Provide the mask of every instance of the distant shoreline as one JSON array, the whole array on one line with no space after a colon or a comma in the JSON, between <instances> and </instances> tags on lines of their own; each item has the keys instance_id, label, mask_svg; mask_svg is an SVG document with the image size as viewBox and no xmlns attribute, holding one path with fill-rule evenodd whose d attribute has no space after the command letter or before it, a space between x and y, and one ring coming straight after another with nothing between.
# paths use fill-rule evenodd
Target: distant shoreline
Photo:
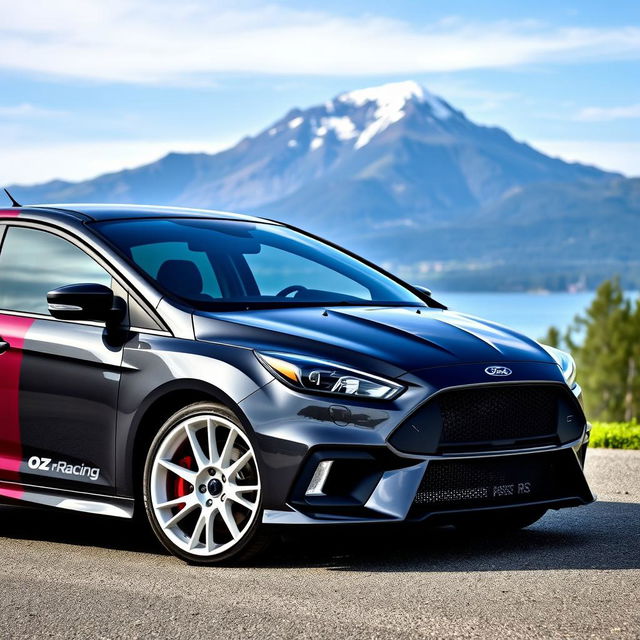
<instances>
[{"instance_id":1,"label":"distant shoreline","mask_svg":"<svg viewBox=\"0 0 640 640\"><path fill-rule=\"evenodd\" d=\"M560 291L547 293L518 291L514 292L502 291L455 291L440 289L434 284L431 288L435 299L448 306L450 310L464 313L492 321L516 330L535 339L540 339L547 334L549 327L553 326L564 332L573 322L576 315L583 315L594 299L595 291L583 291L571 293ZM627 298L634 299L638 298L638 291L626 291Z\"/></svg>"},{"instance_id":2,"label":"distant shoreline","mask_svg":"<svg viewBox=\"0 0 640 640\"><path fill-rule=\"evenodd\" d=\"M480 294L500 294L511 295L518 294L535 296L558 295L573 295L578 296L588 294L595 295L597 289L588 289L572 291L570 290L538 290L534 289L530 290L510 289L447 289L438 287L437 292L443 294L469 295ZM631 298L636 298L640 293L640 291L633 289L629 289L624 292Z\"/></svg>"}]
</instances>

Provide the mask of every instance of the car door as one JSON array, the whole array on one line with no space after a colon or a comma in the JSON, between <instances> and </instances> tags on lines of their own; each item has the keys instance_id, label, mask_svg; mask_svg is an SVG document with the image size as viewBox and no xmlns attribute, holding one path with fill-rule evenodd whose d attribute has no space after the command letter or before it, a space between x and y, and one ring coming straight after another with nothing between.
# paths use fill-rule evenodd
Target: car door
<instances>
[{"instance_id":1,"label":"car door","mask_svg":"<svg viewBox=\"0 0 640 640\"><path fill-rule=\"evenodd\" d=\"M22 224L7 224L0 248L0 480L66 489L104 493L113 493L115 470L114 451L117 403L123 350L100 323L56 320L48 312L46 296L48 291L61 286L80 283L96 283L114 287L112 278L105 268L62 233Z\"/></svg>"}]
</instances>

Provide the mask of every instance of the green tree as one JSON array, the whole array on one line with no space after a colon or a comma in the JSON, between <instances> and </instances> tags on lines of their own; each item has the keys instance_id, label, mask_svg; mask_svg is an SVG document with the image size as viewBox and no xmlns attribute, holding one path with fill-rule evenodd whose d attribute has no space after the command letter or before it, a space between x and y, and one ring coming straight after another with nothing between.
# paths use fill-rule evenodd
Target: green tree
<instances>
[{"instance_id":1,"label":"green tree","mask_svg":"<svg viewBox=\"0 0 640 640\"><path fill-rule=\"evenodd\" d=\"M540 338L540 342L546 345L557 348L561 348L562 342L562 337L560 331L555 326L551 326L544 337Z\"/></svg>"},{"instance_id":2,"label":"green tree","mask_svg":"<svg viewBox=\"0 0 640 640\"><path fill-rule=\"evenodd\" d=\"M636 420L640 419L640 297L636 299L634 312L629 327L630 354L627 369L628 376L627 387L627 395L625 399L625 410L624 419L627 421L634 419Z\"/></svg>"},{"instance_id":3,"label":"green tree","mask_svg":"<svg viewBox=\"0 0 640 640\"><path fill-rule=\"evenodd\" d=\"M565 336L565 342L577 361L579 381L583 389L587 412L590 419L606 421L629 421L640 416L640 302L636 301L635 306L625 297L618 278L604 282L598 289L594 299L584 315L578 315Z\"/></svg>"}]
</instances>

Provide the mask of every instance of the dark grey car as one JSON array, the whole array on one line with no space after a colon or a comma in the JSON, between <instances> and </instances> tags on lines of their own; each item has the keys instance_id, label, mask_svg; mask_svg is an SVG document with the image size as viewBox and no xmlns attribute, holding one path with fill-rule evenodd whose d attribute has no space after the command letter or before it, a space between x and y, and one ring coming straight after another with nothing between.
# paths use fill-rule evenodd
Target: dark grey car
<instances>
[{"instance_id":1,"label":"dark grey car","mask_svg":"<svg viewBox=\"0 0 640 640\"><path fill-rule=\"evenodd\" d=\"M153 207L81 205L43 205L0 210L0 495L7 499L126 518L143 509L160 541L173 553L192 562L212 563L247 557L264 546L274 525L424 521L507 527L527 526L552 508L580 505L594 500L582 471L589 434L571 357L499 325L449 311L431 295L330 244L280 223L220 212Z\"/></svg>"}]
</instances>

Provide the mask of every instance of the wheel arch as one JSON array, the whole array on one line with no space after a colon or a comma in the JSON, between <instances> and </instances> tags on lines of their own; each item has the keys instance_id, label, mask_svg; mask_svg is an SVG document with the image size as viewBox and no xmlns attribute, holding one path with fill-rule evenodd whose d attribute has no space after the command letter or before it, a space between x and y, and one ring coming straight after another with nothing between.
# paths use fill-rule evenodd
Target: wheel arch
<instances>
[{"instance_id":1,"label":"wheel arch","mask_svg":"<svg viewBox=\"0 0 640 640\"><path fill-rule=\"evenodd\" d=\"M121 462L118 471L120 489L117 494L135 498L137 503L141 495L141 480L146 452L154 437L164 422L178 410L199 401L207 401L221 404L233 411L246 429L253 433L251 425L237 403L219 388L215 386L197 379L183 379L165 383L148 395L140 405L130 422L125 442L123 455L118 457Z\"/></svg>"}]
</instances>

